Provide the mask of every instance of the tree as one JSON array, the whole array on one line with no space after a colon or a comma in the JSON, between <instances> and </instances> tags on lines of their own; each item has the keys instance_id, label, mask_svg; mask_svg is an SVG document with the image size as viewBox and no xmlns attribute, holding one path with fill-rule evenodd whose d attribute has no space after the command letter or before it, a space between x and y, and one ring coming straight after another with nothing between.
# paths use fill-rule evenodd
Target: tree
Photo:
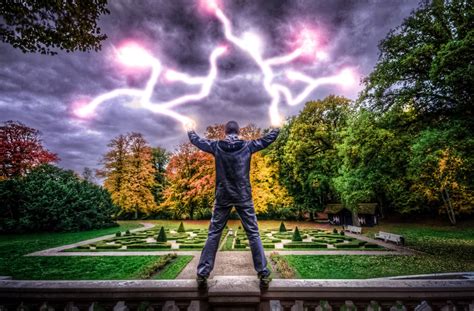
<instances>
[{"instance_id":1,"label":"tree","mask_svg":"<svg viewBox=\"0 0 474 311\"><path fill-rule=\"evenodd\" d=\"M167 238L163 225L160 229L159 233L156 240L158 242L167 242Z\"/></svg>"},{"instance_id":2,"label":"tree","mask_svg":"<svg viewBox=\"0 0 474 311\"><path fill-rule=\"evenodd\" d=\"M280 223L279 232L286 232L287 230L283 222Z\"/></svg>"},{"instance_id":3,"label":"tree","mask_svg":"<svg viewBox=\"0 0 474 311\"><path fill-rule=\"evenodd\" d=\"M472 153L474 146L474 139L468 136L466 130L459 129L460 124L452 122L438 128L429 128L421 132L419 136L414 140L412 148L413 154L409 162L408 175L412 183L411 191L417 193L419 197L424 199L419 201L426 206L434 205L440 214L446 214L452 225L456 224L456 215L469 214L474 213L474 191L472 181L474 177L473 172L474 157Z\"/></svg>"},{"instance_id":4,"label":"tree","mask_svg":"<svg viewBox=\"0 0 474 311\"><path fill-rule=\"evenodd\" d=\"M179 146L177 150L171 157L166 169L166 174L167 186L164 192L165 199L160 206L160 210L169 210L173 212L174 216L179 218L186 217L193 219L197 213L203 217L210 208L214 199L214 182L215 177L213 156L200 151L190 143L186 143Z\"/></svg>"},{"instance_id":5,"label":"tree","mask_svg":"<svg viewBox=\"0 0 474 311\"><path fill-rule=\"evenodd\" d=\"M106 6L108 1L104 0L51 1L27 1L1 0L0 5L0 40L22 50L25 53L38 52L53 55L58 53L54 49L60 49L69 52L78 50L83 51L100 50L102 42L108 37L101 33L101 29L96 24L101 15L110 13Z\"/></svg>"},{"instance_id":6,"label":"tree","mask_svg":"<svg viewBox=\"0 0 474 311\"><path fill-rule=\"evenodd\" d=\"M474 20L472 16L473 6L472 1L456 0L424 0L418 9L413 12L402 24L390 32L387 36L379 45L380 55L374 71L364 80L365 86L360 101L372 109L380 111L388 111L391 107L411 105L415 109L417 116L434 120L438 119L440 115L456 115L467 119L472 118L472 111L474 76L474 67L472 63L472 56L474 52Z\"/></svg>"},{"instance_id":7,"label":"tree","mask_svg":"<svg viewBox=\"0 0 474 311\"><path fill-rule=\"evenodd\" d=\"M181 222L177 231L179 233L185 233L185 230L183 222Z\"/></svg>"},{"instance_id":8,"label":"tree","mask_svg":"<svg viewBox=\"0 0 474 311\"><path fill-rule=\"evenodd\" d=\"M82 175L83 179L89 182L93 183L95 182L95 178L94 173L92 169L88 167L85 167L82 173Z\"/></svg>"},{"instance_id":9,"label":"tree","mask_svg":"<svg viewBox=\"0 0 474 311\"><path fill-rule=\"evenodd\" d=\"M154 185L155 172L152 161L152 152L146 141L140 133L130 133L126 135L120 135L112 140L108 145L110 149L104 156L102 160L104 167L100 174L105 177L104 186L111 193L113 201L122 209L122 212L133 214L136 220L138 217L138 213L149 214L156 209L156 204L151 190Z\"/></svg>"},{"instance_id":10,"label":"tree","mask_svg":"<svg viewBox=\"0 0 474 311\"><path fill-rule=\"evenodd\" d=\"M111 216L117 211L117 207L113 204L109 193L101 187L84 180L72 171L59 168L48 164L44 164L34 168L25 176L13 178L0 182L0 228L0 232L34 232L38 231L55 232L89 230L103 228L117 225Z\"/></svg>"},{"instance_id":11,"label":"tree","mask_svg":"<svg viewBox=\"0 0 474 311\"><path fill-rule=\"evenodd\" d=\"M270 152L273 158L279 162L281 180L293 197L300 217L304 211L314 212L323 210L326 203L337 199L331 179L336 175L340 164L337 153L336 146L340 139L340 132L345 126L350 112L349 99L331 95L322 100L307 102L301 113L289 121L287 126L282 129L281 137Z\"/></svg>"},{"instance_id":12,"label":"tree","mask_svg":"<svg viewBox=\"0 0 474 311\"><path fill-rule=\"evenodd\" d=\"M7 121L0 128L0 180L19 176L23 176L28 173L31 169L39 165L58 161L59 159L57 155L49 151L43 147L42 142L39 136L40 132L19 122Z\"/></svg>"},{"instance_id":13,"label":"tree","mask_svg":"<svg viewBox=\"0 0 474 311\"><path fill-rule=\"evenodd\" d=\"M292 237L292 241L299 242L303 241L302 240L302 238L299 231L298 227L296 226Z\"/></svg>"},{"instance_id":14,"label":"tree","mask_svg":"<svg viewBox=\"0 0 474 311\"><path fill-rule=\"evenodd\" d=\"M152 164L155 171L154 180L154 184L152 188L152 192L154 197L154 199L157 205L164 201L163 192L166 185L166 165L168 164L171 154L165 149L161 147L156 147L151 149L152 151Z\"/></svg>"}]
</instances>

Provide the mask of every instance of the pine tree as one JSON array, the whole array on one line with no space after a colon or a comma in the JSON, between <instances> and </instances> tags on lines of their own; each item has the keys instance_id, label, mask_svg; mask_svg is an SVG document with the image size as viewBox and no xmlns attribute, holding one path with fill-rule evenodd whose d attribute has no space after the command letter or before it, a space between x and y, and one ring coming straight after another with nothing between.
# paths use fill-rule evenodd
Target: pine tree
<instances>
[{"instance_id":1,"label":"pine tree","mask_svg":"<svg viewBox=\"0 0 474 311\"><path fill-rule=\"evenodd\" d=\"M295 227L294 233L293 234L292 241L302 241L302 238L298 229L298 227Z\"/></svg>"},{"instance_id":2,"label":"pine tree","mask_svg":"<svg viewBox=\"0 0 474 311\"><path fill-rule=\"evenodd\" d=\"M184 225L183 222L181 222L177 231L179 233L184 233L185 231Z\"/></svg>"},{"instance_id":3,"label":"pine tree","mask_svg":"<svg viewBox=\"0 0 474 311\"><path fill-rule=\"evenodd\" d=\"M159 233L157 238L157 242L167 242L167 239L165 231L163 226L162 226Z\"/></svg>"},{"instance_id":4,"label":"pine tree","mask_svg":"<svg viewBox=\"0 0 474 311\"><path fill-rule=\"evenodd\" d=\"M279 232L287 232L287 230L283 222L281 222L279 230Z\"/></svg>"}]
</instances>

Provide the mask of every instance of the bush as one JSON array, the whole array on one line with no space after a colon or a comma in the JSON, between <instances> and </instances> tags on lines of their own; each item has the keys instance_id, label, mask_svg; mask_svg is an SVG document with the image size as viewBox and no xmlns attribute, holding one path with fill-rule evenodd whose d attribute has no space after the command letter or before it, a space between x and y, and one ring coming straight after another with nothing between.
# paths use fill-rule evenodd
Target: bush
<instances>
[{"instance_id":1,"label":"bush","mask_svg":"<svg viewBox=\"0 0 474 311\"><path fill-rule=\"evenodd\" d=\"M35 168L26 176L0 181L0 200L1 204L0 215L0 232L60 232L90 230L118 226L111 217L119 210L111 201L110 195L104 188L82 179L70 170L66 170L50 165L42 165Z\"/></svg>"},{"instance_id":2,"label":"bush","mask_svg":"<svg viewBox=\"0 0 474 311\"><path fill-rule=\"evenodd\" d=\"M283 222L281 222L279 230L279 232L287 232L287 230Z\"/></svg>"},{"instance_id":3,"label":"bush","mask_svg":"<svg viewBox=\"0 0 474 311\"><path fill-rule=\"evenodd\" d=\"M130 231L128 230L126 230L125 235L127 236L131 235Z\"/></svg>"},{"instance_id":4,"label":"bush","mask_svg":"<svg viewBox=\"0 0 474 311\"><path fill-rule=\"evenodd\" d=\"M345 234L345 232L341 230L340 233L341 236L344 236Z\"/></svg>"},{"instance_id":5,"label":"bush","mask_svg":"<svg viewBox=\"0 0 474 311\"><path fill-rule=\"evenodd\" d=\"M163 225L160 229L159 233L156 239L158 243L159 242L166 242L167 240L166 234Z\"/></svg>"},{"instance_id":6,"label":"bush","mask_svg":"<svg viewBox=\"0 0 474 311\"><path fill-rule=\"evenodd\" d=\"M184 226L183 222L181 222L177 231L179 233L184 233L186 232Z\"/></svg>"},{"instance_id":7,"label":"bush","mask_svg":"<svg viewBox=\"0 0 474 311\"><path fill-rule=\"evenodd\" d=\"M181 244L179 245L179 249L202 249L204 247L204 243L200 243L202 244Z\"/></svg>"},{"instance_id":8,"label":"bush","mask_svg":"<svg viewBox=\"0 0 474 311\"><path fill-rule=\"evenodd\" d=\"M297 226L296 226L293 234L292 241L302 241L302 238L299 231Z\"/></svg>"},{"instance_id":9,"label":"bush","mask_svg":"<svg viewBox=\"0 0 474 311\"><path fill-rule=\"evenodd\" d=\"M333 234L337 234L338 232L338 231L335 227L333 230Z\"/></svg>"},{"instance_id":10,"label":"bush","mask_svg":"<svg viewBox=\"0 0 474 311\"><path fill-rule=\"evenodd\" d=\"M166 249L171 248L171 245L166 243L142 243L138 244L133 244L127 245L127 249Z\"/></svg>"},{"instance_id":11,"label":"bush","mask_svg":"<svg viewBox=\"0 0 474 311\"><path fill-rule=\"evenodd\" d=\"M115 244L111 245L107 244L101 244L103 245L98 245L97 244L96 249L118 249L122 247L122 245L120 244Z\"/></svg>"},{"instance_id":12,"label":"bush","mask_svg":"<svg viewBox=\"0 0 474 311\"><path fill-rule=\"evenodd\" d=\"M116 237L121 237L121 232L120 231L116 233Z\"/></svg>"},{"instance_id":13,"label":"bush","mask_svg":"<svg viewBox=\"0 0 474 311\"><path fill-rule=\"evenodd\" d=\"M291 242L283 245L285 249L286 248L327 248L327 244L317 243L307 242L297 243Z\"/></svg>"}]
</instances>

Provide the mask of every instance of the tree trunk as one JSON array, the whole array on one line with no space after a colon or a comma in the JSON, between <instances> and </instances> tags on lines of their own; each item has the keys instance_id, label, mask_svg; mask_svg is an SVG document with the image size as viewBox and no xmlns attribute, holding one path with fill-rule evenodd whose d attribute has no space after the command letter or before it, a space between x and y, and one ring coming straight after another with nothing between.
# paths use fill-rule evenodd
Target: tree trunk
<instances>
[{"instance_id":1,"label":"tree trunk","mask_svg":"<svg viewBox=\"0 0 474 311\"><path fill-rule=\"evenodd\" d=\"M454 210L452 206L451 200L448 193L447 189L444 188L441 192L442 198L447 211L448 217L452 225L456 225L456 219Z\"/></svg>"}]
</instances>

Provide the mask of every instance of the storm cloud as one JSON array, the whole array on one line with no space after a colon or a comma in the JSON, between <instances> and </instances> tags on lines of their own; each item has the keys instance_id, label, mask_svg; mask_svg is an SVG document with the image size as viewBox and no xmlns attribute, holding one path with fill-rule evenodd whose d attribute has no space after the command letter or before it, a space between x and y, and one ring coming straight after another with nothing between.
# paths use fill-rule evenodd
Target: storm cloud
<instances>
[{"instance_id":1,"label":"storm cloud","mask_svg":"<svg viewBox=\"0 0 474 311\"><path fill-rule=\"evenodd\" d=\"M108 36L100 52L60 53L54 56L26 54L6 44L0 43L0 121L17 120L41 131L43 140L48 149L58 154L61 159L59 165L80 172L86 167L97 168L110 140L117 135L133 131L142 132L150 144L173 150L188 139L180 124L167 117L141 109L133 109L119 101L111 101L99 107L97 117L84 123L71 115L71 104L78 99L89 99L118 87L143 87L149 75L149 71L126 72L116 64L111 56L113 48L125 40L133 40L141 43L167 67L195 75L206 75L209 67L208 58L213 48L226 42L221 25L213 15L201 13L197 1L152 1L115 0L109 2L110 15L101 17L100 26ZM355 68L362 78L371 71L378 57L377 45L387 32L401 23L417 5L419 1L343 0L271 0L264 1L231 0L222 2L224 11L231 20L237 35L250 30L257 33L264 39L264 57L271 57L289 52L289 39L300 25L312 25L320 35L319 44L331 57L325 62L295 62L292 66L312 76L332 74L344 66ZM219 74L209 96L202 101L178 107L177 111L198 120L198 130L202 133L206 126L234 119L243 125L253 123L264 128L269 126L268 109L270 97L262 89L262 75L253 60L237 48L228 43L230 51L218 61ZM197 90L186 86L158 83L154 91L154 100L173 98ZM308 99L319 99L331 94L344 95L354 100L361 89L359 85L349 89L327 86L315 90ZM288 108L283 104L281 110L286 117L295 114L303 107Z\"/></svg>"}]
</instances>

